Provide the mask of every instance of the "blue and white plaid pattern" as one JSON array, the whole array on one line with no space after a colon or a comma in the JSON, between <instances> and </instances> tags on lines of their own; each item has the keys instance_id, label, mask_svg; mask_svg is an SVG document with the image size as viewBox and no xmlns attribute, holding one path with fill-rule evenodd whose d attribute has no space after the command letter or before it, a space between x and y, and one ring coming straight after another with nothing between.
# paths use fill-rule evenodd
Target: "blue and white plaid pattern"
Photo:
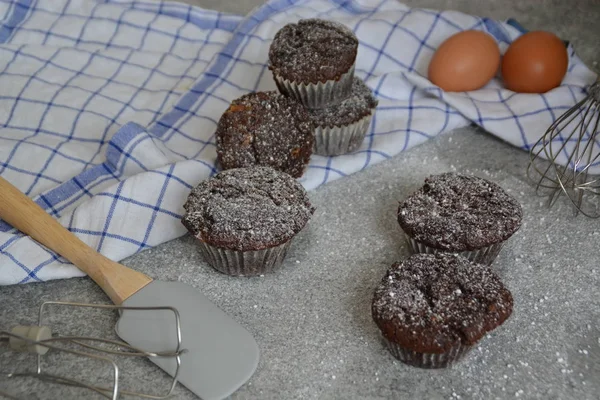
<instances>
[{"instance_id":1,"label":"blue and white plaid pattern","mask_svg":"<svg viewBox=\"0 0 600 400\"><path fill-rule=\"evenodd\" d=\"M375 92L380 102L368 135L360 149L349 155L334 157L313 156L302 182L308 190L348 175L415 146L439 134L473 122L520 148L528 149L555 118L582 97L585 88L595 77L572 52L569 73L562 86L544 95L515 94L502 89L497 80L475 93L443 93L425 78L429 60L438 45L450 35L465 29L480 29L492 34L503 50L520 32L508 24L458 13L409 8L393 0L271 0L245 18L213 12L169 2L114 0L104 2L0 0L0 173L91 246L116 261L186 233L180 222L182 205L192 187L216 172L214 130L219 118L231 100L251 91L276 89L266 65L269 44L277 30L287 23L309 17L335 19L352 28L361 42L355 71ZM81 272L60 257L2 223L0 227L0 285L82 276Z\"/></svg>"}]
</instances>

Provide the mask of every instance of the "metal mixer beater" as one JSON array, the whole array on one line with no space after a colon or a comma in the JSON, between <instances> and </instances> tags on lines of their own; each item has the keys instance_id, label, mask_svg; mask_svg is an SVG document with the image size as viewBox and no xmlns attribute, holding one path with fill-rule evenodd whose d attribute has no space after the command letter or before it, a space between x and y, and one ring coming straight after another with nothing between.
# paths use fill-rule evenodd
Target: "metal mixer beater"
<instances>
[{"instance_id":1,"label":"metal mixer beater","mask_svg":"<svg viewBox=\"0 0 600 400\"><path fill-rule=\"evenodd\" d=\"M185 351L181 346L181 329L178 311L171 307L125 307L112 305L49 301L43 303L40 307L37 325L19 325L8 331L0 330L0 346L4 341L13 351L37 354L37 365L35 371L0 371L0 383L4 380L12 380L22 378L34 378L49 384L59 384L87 390L107 399L116 400L126 395L150 399L165 399L172 396L173 391L178 381L178 372L181 362L180 357ZM154 353L139 349L117 340L85 336L57 336L44 322L44 311L50 307L75 307L87 309L91 308L115 310L132 309L139 312L161 309L174 312L176 325L172 327L177 333L178 341L173 352ZM168 389L165 394L155 394L135 392L122 389L120 383L121 371L114 359L122 357L158 357L173 358L177 364L177 371L172 379ZM81 359L95 360L100 362L110 369L110 385L99 385L93 382L71 377L60 376L48 371L43 362L47 352L59 352L75 356ZM0 384L0 399L22 399L3 390Z\"/></svg>"},{"instance_id":2,"label":"metal mixer beater","mask_svg":"<svg viewBox=\"0 0 600 400\"><path fill-rule=\"evenodd\" d=\"M527 175L536 185L536 189L539 195L548 196L548 205L552 206L561 195L565 194L573 205L575 215L581 213L591 218L600 218L600 80L588 87L587 96L558 118L547 130L531 149Z\"/></svg>"}]
</instances>

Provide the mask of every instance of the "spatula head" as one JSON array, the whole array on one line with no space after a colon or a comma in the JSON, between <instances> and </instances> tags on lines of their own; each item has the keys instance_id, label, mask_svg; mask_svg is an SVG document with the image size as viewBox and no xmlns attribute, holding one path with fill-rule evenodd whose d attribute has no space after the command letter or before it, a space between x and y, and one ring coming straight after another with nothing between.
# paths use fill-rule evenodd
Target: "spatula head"
<instances>
[{"instance_id":1,"label":"spatula head","mask_svg":"<svg viewBox=\"0 0 600 400\"><path fill-rule=\"evenodd\" d=\"M180 382L203 400L214 400L226 398L244 384L253 374L258 364L259 354L257 343L248 331L221 310L195 289L185 283L153 281L125 301L121 306L132 307L150 307L171 306L178 310L180 318L182 348L187 349L186 353L181 356L181 365L178 377ZM175 314L167 310L124 310L116 326L117 334L128 343L149 352L171 352L176 350L177 336ZM172 358L162 358L153 357L149 359L172 376L176 370L176 360Z\"/></svg>"}]
</instances>

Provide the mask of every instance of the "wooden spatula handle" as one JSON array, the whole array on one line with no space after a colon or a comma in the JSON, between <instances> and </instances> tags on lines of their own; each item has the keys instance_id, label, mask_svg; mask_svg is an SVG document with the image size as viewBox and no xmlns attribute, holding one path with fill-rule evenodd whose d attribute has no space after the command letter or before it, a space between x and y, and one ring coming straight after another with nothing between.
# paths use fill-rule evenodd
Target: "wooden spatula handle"
<instances>
[{"instance_id":1,"label":"wooden spatula handle","mask_svg":"<svg viewBox=\"0 0 600 400\"><path fill-rule=\"evenodd\" d=\"M128 268L105 257L94 250L84 243L48 214L34 202L6 180L0 177L0 218L19 230L67 259L81 270L86 273L99 285L115 304L119 304L152 281L148 276Z\"/></svg>"}]
</instances>

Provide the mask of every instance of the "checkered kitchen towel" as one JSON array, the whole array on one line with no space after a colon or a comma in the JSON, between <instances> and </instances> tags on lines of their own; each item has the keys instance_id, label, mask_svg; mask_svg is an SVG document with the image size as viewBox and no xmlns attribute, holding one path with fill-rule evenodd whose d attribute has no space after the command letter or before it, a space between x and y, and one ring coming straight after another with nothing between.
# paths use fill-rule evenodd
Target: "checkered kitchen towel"
<instances>
[{"instance_id":1,"label":"checkered kitchen towel","mask_svg":"<svg viewBox=\"0 0 600 400\"><path fill-rule=\"evenodd\" d=\"M467 94L442 92L425 79L428 62L437 46L449 36L464 29L479 29L492 34L504 50L520 31L505 23L458 13L408 8L394 0L271 0L245 18L213 12L174 3L145 0L71 1L0 0L0 175L18 187L89 245L116 261L186 233L179 221L184 200L192 187L216 172L214 134L216 122L231 100L250 91L276 89L266 65L269 44L277 30L287 23L309 17L335 19L354 29L360 41L356 72L375 92L380 102L367 139L354 154L335 157L313 156L308 171L300 181L309 189L348 175L400 153L439 134L473 122L518 147L527 149L556 117L583 96L584 89L595 77L572 52L569 72L562 86L544 95L517 94L501 89L499 82L491 82L485 89ZM0 223L0 284L26 283L84 275L65 260L7 226Z\"/></svg>"}]
</instances>

